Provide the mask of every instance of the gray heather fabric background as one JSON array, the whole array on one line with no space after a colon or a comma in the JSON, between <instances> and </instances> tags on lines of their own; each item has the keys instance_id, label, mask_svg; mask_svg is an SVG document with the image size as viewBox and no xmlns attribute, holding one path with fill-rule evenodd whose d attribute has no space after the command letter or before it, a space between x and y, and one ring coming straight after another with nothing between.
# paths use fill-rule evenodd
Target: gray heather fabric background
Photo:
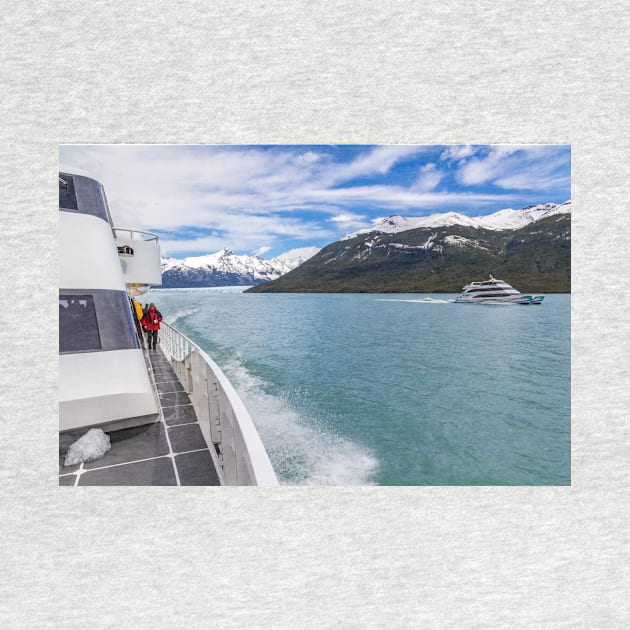
<instances>
[{"instance_id":1,"label":"gray heather fabric background","mask_svg":"<svg viewBox=\"0 0 630 630\"><path fill-rule=\"evenodd\" d=\"M628 288L628 37L630 22L625 2L348 2L4 2L1 49L2 256L0 466L3 493L0 520L0 628L628 628ZM281 488L277 489L145 488L59 488L57 484L57 146L74 143L361 143L562 142L573 146L572 487L548 488Z\"/></svg>"}]
</instances>

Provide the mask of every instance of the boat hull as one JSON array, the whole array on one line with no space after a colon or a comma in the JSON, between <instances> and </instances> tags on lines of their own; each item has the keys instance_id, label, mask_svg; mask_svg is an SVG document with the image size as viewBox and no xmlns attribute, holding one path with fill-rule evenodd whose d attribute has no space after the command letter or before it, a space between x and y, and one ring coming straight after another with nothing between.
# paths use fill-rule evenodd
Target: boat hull
<instances>
[{"instance_id":1,"label":"boat hull","mask_svg":"<svg viewBox=\"0 0 630 630\"><path fill-rule=\"evenodd\" d=\"M481 298L464 297L460 296L453 301L456 303L480 304L493 305L515 304L524 305L528 305L532 303L532 296L524 295L520 295L514 296Z\"/></svg>"}]
</instances>

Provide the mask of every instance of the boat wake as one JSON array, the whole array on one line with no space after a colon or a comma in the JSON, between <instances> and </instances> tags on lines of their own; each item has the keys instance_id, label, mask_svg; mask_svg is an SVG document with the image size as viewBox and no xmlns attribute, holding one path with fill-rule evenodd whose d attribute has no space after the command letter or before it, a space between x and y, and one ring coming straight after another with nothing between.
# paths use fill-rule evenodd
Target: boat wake
<instances>
[{"instance_id":1,"label":"boat wake","mask_svg":"<svg viewBox=\"0 0 630 630\"><path fill-rule=\"evenodd\" d=\"M175 323L184 318L195 314L199 309L189 308L187 309L183 309L168 313L168 323L175 326Z\"/></svg>"},{"instance_id":2,"label":"boat wake","mask_svg":"<svg viewBox=\"0 0 630 630\"><path fill-rule=\"evenodd\" d=\"M248 371L239 357L233 357L222 367L245 404L260 435L280 483L284 485L369 485L374 483L373 477L378 466L377 461L372 453L347 439L336 435L328 429L320 427L315 419L302 417L285 399L265 392L266 381Z\"/></svg>"},{"instance_id":3,"label":"boat wake","mask_svg":"<svg viewBox=\"0 0 630 630\"><path fill-rule=\"evenodd\" d=\"M444 304L453 303L455 299L439 299L429 298L407 299L397 298L387 299L381 298L377 300L380 301L405 302L413 303L436 304Z\"/></svg>"}]
</instances>

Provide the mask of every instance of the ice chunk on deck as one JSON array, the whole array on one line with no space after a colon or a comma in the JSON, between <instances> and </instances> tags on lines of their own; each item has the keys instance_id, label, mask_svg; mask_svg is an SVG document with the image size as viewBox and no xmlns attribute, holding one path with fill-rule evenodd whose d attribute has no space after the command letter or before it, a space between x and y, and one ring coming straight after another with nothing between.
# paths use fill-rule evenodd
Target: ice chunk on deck
<instances>
[{"instance_id":1,"label":"ice chunk on deck","mask_svg":"<svg viewBox=\"0 0 630 630\"><path fill-rule=\"evenodd\" d=\"M71 444L66 455L64 463L65 466L70 466L78 464L82 462L89 462L99 459L105 455L111 448L110 437L100 429L92 428L78 440Z\"/></svg>"}]
</instances>

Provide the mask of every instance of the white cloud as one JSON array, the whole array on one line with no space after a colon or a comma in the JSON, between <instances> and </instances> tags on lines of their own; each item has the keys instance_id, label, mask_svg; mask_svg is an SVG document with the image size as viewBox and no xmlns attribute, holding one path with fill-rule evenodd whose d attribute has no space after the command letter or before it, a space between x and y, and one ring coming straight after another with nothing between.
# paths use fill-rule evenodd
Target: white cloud
<instances>
[{"instance_id":1,"label":"white cloud","mask_svg":"<svg viewBox=\"0 0 630 630\"><path fill-rule=\"evenodd\" d=\"M298 155L284 148L266 150L244 147L202 147L135 145L61 146L61 159L86 169L105 185L114 222L122 226L132 225L141 229L174 230L186 226L219 230L236 237L245 232L261 230L263 234L292 234L299 238L317 237L325 232L312 221L284 218L280 214L311 210L345 218L354 213L343 212L343 207L358 200L369 206L398 204L409 205L402 188L385 186L375 187L329 188L330 184L361 175L385 173L397 162L428 149L424 146L391 145L372 148L346 165L315 158L318 154L311 151ZM353 222L362 220L361 215L354 215ZM261 240L260 235L253 247L257 247Z\"/></svg>"},{"instance_id":2,"label":"white cloud","mask_svg":"<svg viewBox=\"0 0 630 630\"><path fill-rule=\"evenodd\" d=\"M269 247L271 246L262 246L260 247L254 251L254 255L261 256L262 256L273 248Z\"/></svg>"},{"instance_id":3,"label":"white cloud","mask_svg":"<svg viewBox=\"0 0 630 630\"><path fill-rule=\"evenodd\" d=\"M379 174L384 175L397 163L427 150L427 146L417 145L384 145L372 149L368 152L360 155L351 162L346 164L331 164L326 172L322 173L321 184L327 186L361 177Z\"/></svg>"},{"instance_id":4,"label":"white cloud","mask_svg":"<svg viewBox=\"0 0 630 630\"><path fill-rule=\"evenodd\" d=\"M433 190L442 180L445 174L438 170L435 163L428 163L420 168L420 174L414 186L415 189L421 192L427 192Z\"/></svg>"},{"instance_id":5,"label":"white cloud","mask_svg":"<svg viewBox=\"0 0 630 630\"><path fill-rule=\"evenodd\" d=\"M354 215L354 221L363 220L361 216L344 210L358 201L368 207L427 207L432 204L443 206L457 198L447 193L428 193L439 183L436 169L422 173L418 187L409 189L388 185L332 188L333 184L360 176L387 172L395 163L427 150L427 146L390 145L373 148L346 164L317 159L311 150L300 155L281 147L271 150L243 147L201 147L134 145L77 146L62 147L60 152L63 159L91 172L106 187L113 219L119 225L132 225L141 229L174 230L186 226L240 232L259 228L260 223L268 219L279 224L289 220L280 215L309 210L344 218ZM306 233L313 228L313 222L295 219L284 231ZM497 199L477 196L469 197L472 204ZM345 222L338 218L334 222Z\"/></svg>"},{"instance_id":6,"label":"white cloud","mask_svg":"<svg viewBox=\"0 0 630 630\"><path fill-rule=\"evenodd\" d=\"M302 154L297 157L297 161L301 163L312 163L316 162L320 160L325 156L322 155L309 150Z\"/></svg>"},{"instance_id":7,"label":"white cloud","mask_svg":"<svg viewBox=\"0 0 630 630\"><path fill-rule=\"evenodd\" d=\"M457 174L457 178L460 183L471 186L486 183L498 177L508 167L504 159L518 150L519 147L494 146L484 156L471 159L463 163Z\"/></svg>"},{"instance_id":8,"label":"white cloud","mask_svg":"<svg viewBox=\"0 0 630 630\"><path fill-rule=\"evenodd\" d=\"M497 160L488 159L478 159L467 162L462 168L458 174L458 181L463 184L469 186L485 183L497 176L498 168Z\"/></svg>"},{"instance_id":9,"label":"white cloud","mask_svg":"<svg viewBox=\"0 0 630 630\"><path fill-rule=\"evenodd\" d=\"M492 194L475 189L455 193L436 189L445 178L447 165L430 163L419 169L417 180L406 186L387 184L387 178L378 177L382 184L347 185L352 179L385 175L396 165L432 149L430 145L386 145L359 150L350 162L339 162L333 149L279 147L151 145L67 145L60 148L61 161L84 169L104 184L115 225L167 231L183 236L185 228L195 227L194 234L187 240L162 239L164 252L215 251L228 247L236 251L261 250L261 243L276 250L284 240L306 242L335 240L341 232L363 227L373 212L400 213L415 209L434 209L458 207L482 208L490 204L510 204L516 196L507 192ZM454 167L459 182L471 186L491 182L500 189L529 189L551 187L566 181L566 152L559 157L549 147L534 145L503 145L490 147L459 145L443 150L441 159L460 160Z\"/></svg>"},{"instance_id":10,"label":"white cloud","mask_svg":"<svg viewBox=\"0 0 630 630\"><path fill-rule=\"evenodd\" d=\"M219 251L225 248L237 250L245 249L245 247L239 247L239 243L231 242L222 237L214 236L204 236L206 237L193 238L185 240L162 238L160 240L160 252L163 257L173 256L175 254L190 252L214 252Z\"/></svg>"},{"instance_id":11,"label":"white cloud","mask_svg":"<svg viewBox=\"0 0 630 630\"><path fill-rule=\"evenodd\" d=\"M440 156L440 160L452 160L458 162L474 154L475 150L472 145L454 145L447 148Z\"/></svg>"},{"instance_id":12,"label":"white cloud","mask_svg":"<svg viewBox=\"0 0 630 630\"><path fill-rule=\"evenodd\" d=\"M539 190L543 191L561 187L570 188L570 173L566 171L566 158L563 156L558 157L546 156L541 160L531 161L525 164L517 171L513 173L509 173L501 177L494 182L495 185L505 189L526 190Z\"/></svg>"},{"instance_id":13,"label":"white cloud","mask_svg":"<svg viewBox=\"0 0 630 630\"><path fill-rule=\"evenodd\" d=\"M314 221L310 222L288 217L244 215L237 213L226 213L199 227L203 229L212 229L212 234L208 235L174 239L162 238L160 242L163 256L177 252L217 251L226 247L235 251L255 251L260 255L281 243L285 238L308 242L316 239L334 240L336 233ZM260 245L261 241L266 243L265 247Z\"/></svg>"},{"instance_id":14,"label":"white cloud","mask_svg":"<svg viewBox=\"0 0 630 630\"><path fill-rule=\"evenodd\" d=\"M467 186L473 186L491 183L506 189L530 189L539 188L536 181L547 181L547 185L541 185L540 189L549 188L561 182L568 182L568 176L563 176L559 179L553 174L559 169L564 169L566 165L565 147L561 145L492 145L484 156L473 158L463 163L457 173L457 178L460 183Z\"/></svg>"},{"instance_id":15,"label":"white cloud","mask_svg":"<svg viewBox=\"0 0 630 630\"><path fill-rule=\"evenodd\" d=\"M468 192L455 193L449 192L425 192L394 186L355 186L346 188L311 191L310 198L321 201L334 202L340 205L361 203L364 207L401 209L412 208L435 208L458 204L465 204L472 207L476 207L498 202L508 202L514 197L508 194L499 194Z\"/></svg>"},{"instance_id":16,"label":"white cloud","mask_svg":"<svg viewBox=\"0 0 630 630\"><path fill-rule=\"evenodd\" d=\"M340 223L347 223L364 220L365 216L348 213L343 213L332 217L329 220L333 222Z\"/></svg>"}]
</instances>

